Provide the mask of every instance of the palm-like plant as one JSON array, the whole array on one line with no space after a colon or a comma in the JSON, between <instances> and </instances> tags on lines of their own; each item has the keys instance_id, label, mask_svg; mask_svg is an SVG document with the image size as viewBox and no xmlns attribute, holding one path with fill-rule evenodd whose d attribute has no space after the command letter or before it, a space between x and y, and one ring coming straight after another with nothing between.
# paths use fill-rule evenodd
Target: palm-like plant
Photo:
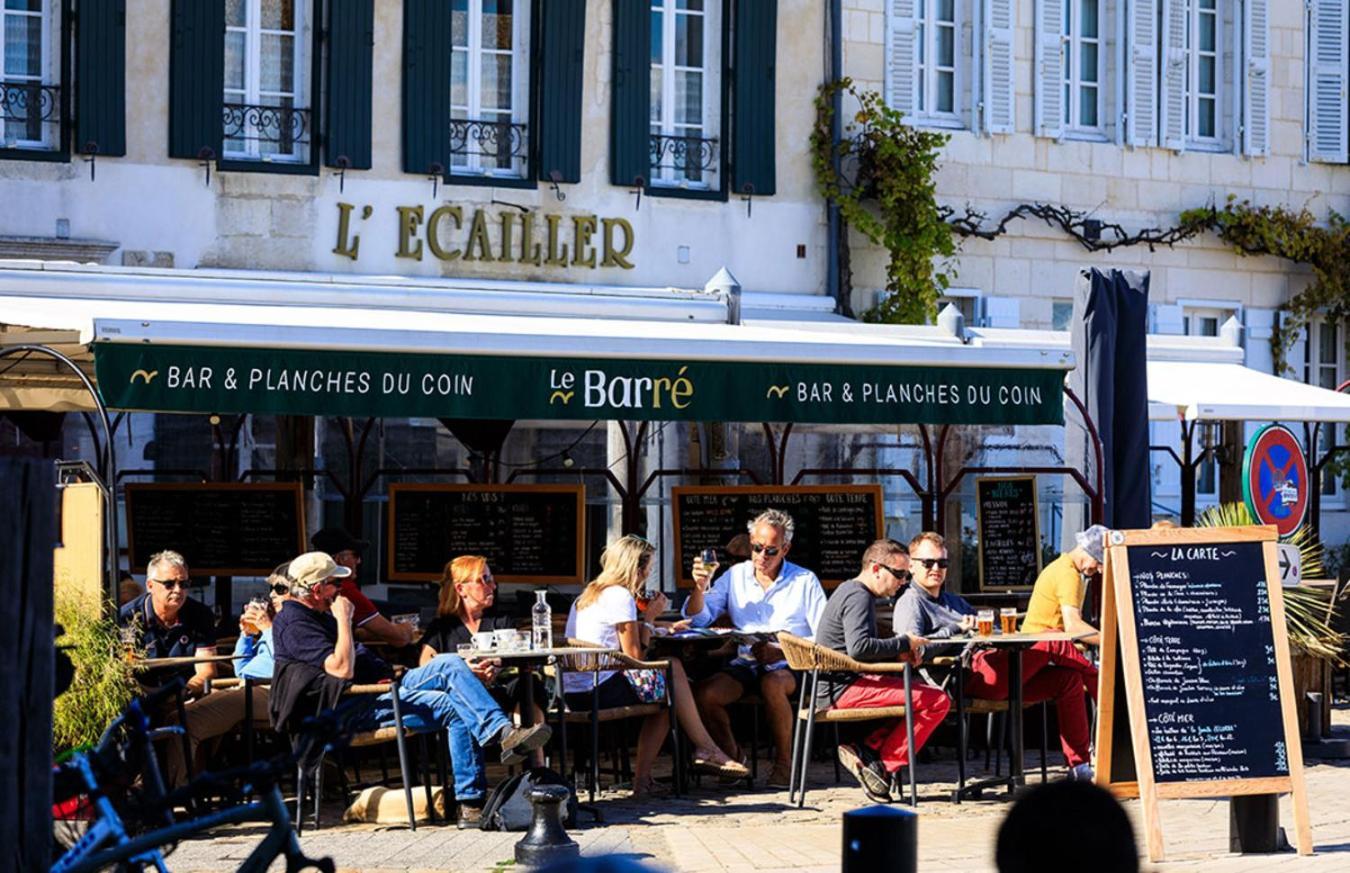
<instances>
[{"instance_id":1,"label":"palm-like plant","mask_svg":"<svg viewBox=\"0 0 1350 873\"><path fill-rule=\"evenodd\" d=\"M1331 602L1330 593L1321 589L1296 586L1282 588L1288 634L1291 645L1299 652L1329 660L1338 665L1345 665L1346 636L1332 628L1331 621L1335 608ZM1322 561L1323 547L1308 525L1302 525L1281 541L1299 548L1302 574L1305 578L1320 578L1324 573ZM1257 524L1244 502L1231 502L1216 505L1205 510L1196 521L1196 527L1243 526Z\"/></svg>"}]
</instances>

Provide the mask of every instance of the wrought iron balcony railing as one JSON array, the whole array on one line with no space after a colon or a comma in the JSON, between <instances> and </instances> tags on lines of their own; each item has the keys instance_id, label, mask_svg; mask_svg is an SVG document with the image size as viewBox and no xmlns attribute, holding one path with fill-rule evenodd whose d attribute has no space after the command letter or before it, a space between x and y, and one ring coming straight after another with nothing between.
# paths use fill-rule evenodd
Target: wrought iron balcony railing
<instances>
[{"instance_id":1,"label":"wrought iron balcony railing","mask_svg":"<svg viewBox=\"0 0 1350 873\"><path fill-rule=\"evenodd\" d=\"M55 142L61 119L60 86L28 82L0 81L0 147L31 146Z\"/></svg>"},{"instance_id":2,"label":"wrought iron balcony railing","mask_svg":"<svg viewBox=\"0 0 1350 873\"><path fill-rule=\"evenodd\" d=\"M450 151L453 166L459 167L473 164L482 169L492 169L491 164L495 163L497 169L510 169L518 161L523 161L528 155L527 125L508 122L465 119L450 119Z\"/></svg>"},{"instance_id":3,"label":"wrought iron balcony railing","mask_svg":"<svg viewBox=\"0 0 1350 873\"><path fill-rule=\"evenodd\" d=\"M717 139L691 136L675 136L659 134L650 134L650 152L653 179L668 179L702 181L704 176L716 168L719 156Z\"/></svg>"},{"instance_id":4,"label":"wrought iron balcony railing","mask_svg":"<svg viewBox=\"0 0 1350 873\"><path fill-rule=\"evenodd\" d=\"M311 141L311 113L309 109L233 103L224 103L222 113L223 135L226 152L293 157L299 157Z\"/></svg>"}]
</instances>

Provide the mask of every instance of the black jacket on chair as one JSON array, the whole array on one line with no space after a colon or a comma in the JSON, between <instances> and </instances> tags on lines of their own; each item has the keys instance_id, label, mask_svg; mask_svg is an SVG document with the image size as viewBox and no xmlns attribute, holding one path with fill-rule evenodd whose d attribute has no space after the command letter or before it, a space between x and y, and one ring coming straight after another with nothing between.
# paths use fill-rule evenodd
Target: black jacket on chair
<instances>
[{"instance_id":1,"label":"black jacket on chair","mask_svg":"<svg viewBox=\"0 0 1350 873\"><path fill-rule=\"evenodd\" d=\"M319 713L337 709L340 699L352 681L331 676L323 669L297 661L277 661L271 687L269 711L271 723L274 729L289 740L307 770L317 762L325 746L325 742L311 742L298 746L303 720ZM339 723L340 730L343 723L359 713L355 711L343 711Z\"/></svg>"}]
</instances>

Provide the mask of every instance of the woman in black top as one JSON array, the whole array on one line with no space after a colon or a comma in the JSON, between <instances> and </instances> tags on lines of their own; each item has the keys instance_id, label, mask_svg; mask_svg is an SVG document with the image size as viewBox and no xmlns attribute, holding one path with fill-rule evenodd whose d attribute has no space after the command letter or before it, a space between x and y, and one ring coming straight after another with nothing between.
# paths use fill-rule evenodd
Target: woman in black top
<instances>
[{"instance_id":1,"label":"woman in black top","mask_svg":"<svg viewBox=\"0 0 1350 873\"><path fill-rule=\"evenodd\" d=\"M496 585L485 557L465 555L446 563L441 580L437 617L429 626L422 638L419 665L424 665L440 654L456 654L458 645L473 643L473 634L501 629L517 629L517 621L509 617L484 614L495 602ZM520 675L513 670L503 677L501 659L476 658L467 662L505 712L518 711L520 696ZM540 705L545 699L542 683L531 673L534 682L535 724L544 721Z\"/></svg>"}]
</instances>

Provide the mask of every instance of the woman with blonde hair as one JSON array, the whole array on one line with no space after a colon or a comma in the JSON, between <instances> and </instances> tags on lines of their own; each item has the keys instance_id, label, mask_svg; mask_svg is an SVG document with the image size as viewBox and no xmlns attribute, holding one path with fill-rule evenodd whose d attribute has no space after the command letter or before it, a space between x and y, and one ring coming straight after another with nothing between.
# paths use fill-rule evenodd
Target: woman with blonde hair
<instances>
[{"instance_id":1,"label":"woman with blonde hair","mask_svg":"<svg viewBox=\"0 0 1350 873\"><path fill-rule=\"evenodd\" d=\"M566 636L622 651L627 656L641 660L650 638L651 623L669 604L664 594L644 591L654 565L655 547L643 538L628 534L611 544L601 555L602 572L584 588L568 616ZM587 711L592 704L592 688L598 689L598 705L603 709L665 700L665 672L658 670L631 669L626 671L570 672L564 675L564 692L572 710ZM671 661L673 705L681 728L694 746L694 768L738 779L749 775L748 769L722 751L708 734L697 709L681 662ZM665 711L645 719L638 741L633 790L635 797L653 792L652 768L669 724ZM639 617L639 599L644 602Z\"/></svg>"}]
</instances>

